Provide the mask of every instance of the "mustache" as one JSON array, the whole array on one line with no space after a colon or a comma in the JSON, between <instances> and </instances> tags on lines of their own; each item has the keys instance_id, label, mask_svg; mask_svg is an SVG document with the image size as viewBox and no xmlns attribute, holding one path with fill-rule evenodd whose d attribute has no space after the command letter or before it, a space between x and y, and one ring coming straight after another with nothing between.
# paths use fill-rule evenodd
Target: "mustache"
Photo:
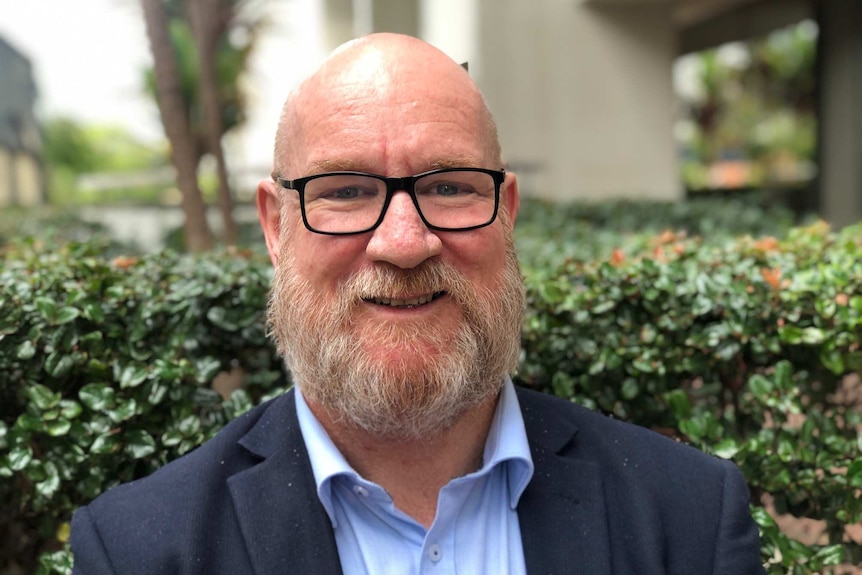
<instances>
[{"instance_id":1,"label":"mustache","mask_svg":"<svg viewBox=\"0 0 862 575\"><path fill-rule=\"evenodd\" d=\"M453 266L438 259L431 259L423 262L415 268L405 269L384 262L357 272L338 287L338 300L352 308L365 300L376 298L393 298L400 299L444 292L460 303L466 304L474 300L474 289L468 280Z\"/></svg>"}]
</instances>

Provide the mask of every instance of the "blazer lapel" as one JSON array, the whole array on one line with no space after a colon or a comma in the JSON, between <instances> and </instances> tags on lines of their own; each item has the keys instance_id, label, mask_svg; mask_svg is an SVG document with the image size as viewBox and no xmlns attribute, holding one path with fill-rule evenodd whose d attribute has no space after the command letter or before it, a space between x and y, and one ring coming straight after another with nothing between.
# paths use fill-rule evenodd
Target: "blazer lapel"
<instances>
[{"instance_id":1,"label":"blazer lapel","mask_svg":"<svg viewBox=\"0 0 862 575\"><path fill-rule=\"evenodd\" d=\"M609 538L604 496L600 474L594 462L576 459L576 426L569 420L541 406L542 402L531 393L518 393L535 468L533 478L519 501L518 512L527 573L541 575L578 573L600 575L611 573Z\"/></svg>"},{"instance_id":2,"label":"blazer lapel","mask_svg":"<svg viewBox=\"0 0 862 575\"><path fill-rule=\"evenodd\" d=\"M297 419L292 391L274 402L260 420L238 443L261 459L260 463L231 477L228 484L239 521L242 534L255 575L285 575L291 573L323 573L341 575L341 569L333 532L328 516L317 498L315 483Z\"/></svg>"}]
</instances>

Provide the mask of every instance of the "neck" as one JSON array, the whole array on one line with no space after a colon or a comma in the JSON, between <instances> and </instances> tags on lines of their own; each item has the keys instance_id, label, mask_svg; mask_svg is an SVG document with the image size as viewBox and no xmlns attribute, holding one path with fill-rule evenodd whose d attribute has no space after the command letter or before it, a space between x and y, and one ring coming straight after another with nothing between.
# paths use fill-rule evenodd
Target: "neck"
<instances>
[{"instance_id":1,"label":"neck","mask_svg":"<svg viewBox=\"0 0 862 575\"><path fill-rule=\"evenodd\" d=\"M407 440L377 436L347 424L341 419L333 416L324 408L309 402L309 407L348 462L362 477L383 487L393 499L394 505L428 529L435 518L439 490L453 479L468 474L481 468L485 444L499 396L496 394L478 407L463 414L452 426L428 437Z\"/></svg>"}]
</instances>

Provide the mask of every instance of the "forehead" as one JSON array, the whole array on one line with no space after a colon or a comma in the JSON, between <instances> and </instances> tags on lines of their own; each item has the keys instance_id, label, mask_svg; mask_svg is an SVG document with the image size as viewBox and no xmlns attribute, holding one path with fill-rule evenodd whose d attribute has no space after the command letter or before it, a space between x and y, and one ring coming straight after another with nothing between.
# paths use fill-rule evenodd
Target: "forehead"
<instances>
[{"instance_id":1,"label":"forehead","mask_svg":"<svg viewBox=\"0 0 862 575\"><path fill-rule=\"evenodd\" d=\"M487 163L482 115L472 86L465 85L464 78L447 70L407 70L391 64L371 60L341 71L323 80L307 98L297 115L299 125L295 135L291 165L292 177L337 168L367 171L390 175L406 175L445 165L483 165Z\"/></svg>"}]
</instances>

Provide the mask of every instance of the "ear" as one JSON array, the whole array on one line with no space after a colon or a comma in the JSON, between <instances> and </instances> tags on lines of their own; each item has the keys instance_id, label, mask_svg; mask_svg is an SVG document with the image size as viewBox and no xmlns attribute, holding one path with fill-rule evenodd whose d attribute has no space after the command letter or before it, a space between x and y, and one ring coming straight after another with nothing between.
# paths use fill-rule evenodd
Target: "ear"
<instances>
[{"instance_id":1,"label":"ear","mask_svg":"<svg viewBox=\"0 0 862 575\"><path fill-rule=\"evenodd\" d=\"M281 239L280 234L280 215L281 215L278 184L271 180L261 180L258 185L256 198L259 220L263 231L268 252L274 266L278 265Z\"/></svg>"},{"instance_id":2,"label":"ear","mask_svg":"<svg viewBox=\"0 0 862 575\"><path fill-rule=\"evenodd\" d=\"M519 207L519 193L516 175L512 172L506 172L504 181L501 187L501 207L507 211L511 225L514 226Z\"/></svg>"}]
</instances>

